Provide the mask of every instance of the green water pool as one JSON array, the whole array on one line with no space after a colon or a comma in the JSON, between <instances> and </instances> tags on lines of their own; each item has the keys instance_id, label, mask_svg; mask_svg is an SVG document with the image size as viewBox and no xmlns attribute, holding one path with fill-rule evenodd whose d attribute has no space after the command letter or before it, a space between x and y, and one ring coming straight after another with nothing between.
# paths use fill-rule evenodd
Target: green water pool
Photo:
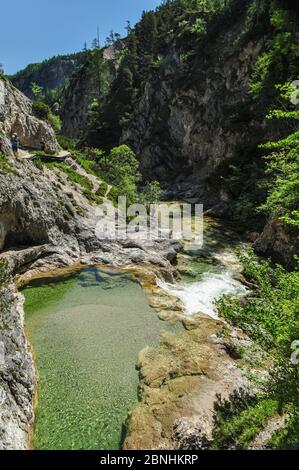
<instances>
[{"instance_id":1,"label":"green water pool","mask_svg":"<svg viewBox=\"0 0 299 470\"><path fill-rule=\"evenodd\" d=\"M25 296L26 330L33 349L40 380L39 387L37 412L34 436L34 448L51 450L100 449L106 450L120 449L124 424L129 410L137 403L138 374L135 366L139 351L147 345L152 346L158 342L160 332L165 326L149 306L146 296L138 283L128 275L110 272L104 272L97 268L89 268L67 278L44 280L27 287L23 292Z\"/></svg>"}]
</instances>

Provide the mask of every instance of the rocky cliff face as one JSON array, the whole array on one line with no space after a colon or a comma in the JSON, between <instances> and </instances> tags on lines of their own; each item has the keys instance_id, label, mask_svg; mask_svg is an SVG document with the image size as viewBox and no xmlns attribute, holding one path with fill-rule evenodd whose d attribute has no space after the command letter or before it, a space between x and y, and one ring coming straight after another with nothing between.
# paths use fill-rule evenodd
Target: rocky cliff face
<instances>
[{"instance_id":1,"label":"rocky cliff face","mask_svg":"<svg viewBox=\"0 0 299 470\"><path fill-rule=\"evenodd\" d=\"M35 373L32 356L24 332L24 325L23 296L15 291L13 284L0 288L0 450L26 450L30 445L30 427L33 423L34 419L33 404L33 398L35 383Z\"/></svg>"},{"instance_id":2,"label":"rocky cliff face","mask_svg":"<svg viewBox=\"0 0 299 470\"><path fill-rule=\"evenodd\" d=\"M271 219L267 223L262 233L255 242L255 247L256 251L262 254L273 258L277 262L281 263L290 269L294 269L297 263L295 257L298 256L299 250L299 234L297 230L278 221Z\"/></svg>"},{"instance_id":3,"label":"rocky cliff face","mask_svg":"<svg viewBox=\"0 0 299 470\"><path fill-rule=\"evenodd\" d=\"M51 90L63 86L65 83L72 75L83 63L85 59L85 52L75 54L55 57L44 62L30 65L12 77L13 84L27 96L31 99L34 97L32 90L32 83L35 83L40 86L45 90Z\"/></svg>"},{"instance_id":4,"label":"rocky cliff face","mask_svg":"<svg viewBox=\"0 0 299 470\"><path fill-rule=\"evenodd\" d=\"M161 180L167 182L171 178L175 185L171 187L178 194L206 201L210 193L210 205L217 202L220 195L220 185L213 180L225 162L246 158L261 140L265 133L263 118L249 96L249 80L258 56L263 48L263 40L259 37L246 38L245 17L241 17L237 24L216 32L207 40L199 56L193 60L191 65L185 62L179 52L174 47L167 55L157 77L146 84L144 92L129 126L124 130L122 140L133 147L140 159L142 172L145 178Z\"/></svg>"},{"instance_id":5,"label":"rocky cliff face","mask_svg":"<svg viewBox=\"0 0 299 470\"><path fill-rule=\"evenodd\" d=\"M49 124L35 117L32 112L32 103L27 97L13 86L8 80L0 79L0 136L6 140L5 150L9 153L9 148L8 141L11 135L16 132L19 137L21 145L35 148L39 148L42 141L47 142L50 151L56 152L58 148L56 137L54 131Z\"/></svg>"},{"instance_id":6,"label":"rocky cliff face","mask_svg":"<svg viewBox=\"0 0 299 470\"><path fill-rule=\"evenodd\" d=\"M98 97L99 91L98 74L95 70L96 65L95 60L94 53L89 52L84 64L73 76L63 96L61 110L62 134L70 138L78 138L85 125L88 115L88 109L93 100ZM111 83L116 74L117 66L118 51L112 46L103 49L103 58L107 66L108 76L107 75L108 83Z\"/></svg>"}]
</instances>

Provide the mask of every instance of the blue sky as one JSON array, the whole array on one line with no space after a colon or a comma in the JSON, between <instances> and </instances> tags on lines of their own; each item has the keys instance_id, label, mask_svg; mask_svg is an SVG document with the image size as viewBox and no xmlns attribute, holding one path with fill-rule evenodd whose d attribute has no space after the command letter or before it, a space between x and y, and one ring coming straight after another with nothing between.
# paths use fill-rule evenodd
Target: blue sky
<instances>
[{"instance_id":1,"label":"blue sky","mask_svg":"<svg viewBox=\"0 0 299 470\"><path fill-rule=\"evenodd\" d=\"M102 44L111 29L125 35L126 20L130 20L132 24L136 23L140 17L143 10L151 10L161 3L161 0L10 0L1 3L0 40L0 61L4 66L6 74L11 74L23 68L30 63L38 62L55 55L75 52L82 49L85 41L89 44L96 35L97 25L99 25Z\"/></svg>"}]
</instances>

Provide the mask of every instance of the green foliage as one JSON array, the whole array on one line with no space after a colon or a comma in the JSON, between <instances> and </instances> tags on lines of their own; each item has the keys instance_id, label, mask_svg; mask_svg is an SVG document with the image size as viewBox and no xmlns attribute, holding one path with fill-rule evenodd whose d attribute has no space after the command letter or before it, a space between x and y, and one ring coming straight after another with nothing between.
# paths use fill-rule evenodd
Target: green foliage
<instances>
[{"instance_id":1,"label":"green foliage","mask_svg":"<svg viewBox=\"0 0 299 470\"><path fill-rule=\"evenodd\" d=\"M241 261L245 268L245 275L256 287L255 295L249 295L245 301L230 297L225 297L218 302L220 316L230 323L239 327L270 355L272 364L267 381L264 385L264 398L276 401L279 412L286 412L292 417L291 421L294 426L294 421L299 405L298 386L299 368L291 363L292 345L299 337L299 271L287 272L279 265L272 267L268 261L258 260L251 249L247 253L239 253ZM239 424L252 417L249 407L246 413L237 415L236 421L232 420L232 427L228 426L228 435L233 436L240 442L240 437L237 437ZM263 425L260 420L263 416L262 410L258 415L255 431ZM252 431L248 437L252 437ZM287 429L284 435L288 434Z\"/></svg>"},{"instance_id":2,"label":"green foliage","mask_svg":"<svg viewBox=\"0 0 299 470\"><path fill-rule=\"evenodd\" d=\"M41 171L43 170L44 164L40 158L37 158L33 160L33 163L36 167L38 169Z\"/></svg>"},{"instance_id":3,"label":"green foliage","mask_svg":"<svg viewBox=\"0 0 299 470\"><path fill-rule=\"evenodd\" d=\"M275 85L288 79L294 80L298 78L299 68L299 46L296 37L298 30L295 26L299 19L299 15L295 8L286 9L283 3L276 0L270 0L269 25L272 31L268 34L267 45L267 49L259 58L257 62L256 69L253 75L251 83L251 91L254 96L258 97L265 91L275 95ZM268 16L266 16L264 21L268 21Z\"/></svg>"},{"instance_id":4,"label":"green foliage","mask_svg":"<svg viewBox=\"0 0 299 470\"><path fill-rule=\"evenodd\" d=\"M262 149L271 152L265 157L266 165L266 173L269 177L267 186L268 192L268 196L265 203L261 205L260 210L265 211L273 217L278 218L285 223L299 229L299 135L299 131L295 130L284 138L277 141L270 141L260 146ZM269 112L268 119L279 120L279 124L285 124L285 131L298 128L299 112L297 109L286 110L286 105L290 106L287 100L293 95L291 84L287 83L279 87L281 99L285 102L285 109L274 109Z\"/></svg>"},{"instance_id":5,"label":"green foliage","mask_svg":"<svg viewBox=\"0 0 299 470\"><path fill-rule=\"evenodd\" d=\"M46 167L51 170L56 169L66 174L67 177L70 182L80 186L83 194L88 200L92 204L102 204L102 198L98 192L96 193L94 192L93 185L92 181L86 176L80 174L73 168L69 166L65 163L49 162L45 162L41 159L34 159L33 162L38 169L42 171L44 167Z\"/></svg>"},{"instance_id":6,"label":"green foliage","mask_svg":"<svg viewBox=\"0 0 299 470\"><path fill-rule=\"evenodd\" d=\"M32 106L32 110L35 116L40 119L47 120L48 120L49 116L51 112L50 108L46 104L41 101L34 101Z\"/></svg>"},{"instance_id":7,"label":"green foliage","mask_svg":"<svg viewBox=\"0 0 299 470\"><path fill-rule=\"evenodd\" d=\"M276 141L270 141L259 147L268 153L264 159L265 164L264 173L262 180L263 188L266 192L264 200L258 199L259 212L266 214L298 229L299 225L299 151L299 136L298 127L299 111L294 104L298 99L298 90L292 86L292 82L298 79L299 73L299 53L298 36L299 12L292 2L287 2L276 0L269 0L267 12L261 20L267 25L267 35L266 50L258 59L251 83L251 91L254 97L271 103L267 118L273 121L273 127L277 126L277 134L286 136Z\"/></svg>"},{"instance_id":8,"label":"green foliage","mask_svg":"<svg viewBox=\"0 0 299 470\"><path fill-rule=\"evenodd\" d=\"M73 168L64 163L54 165L62 171L67 175L69 180L73 183L79 184L84 190L87 193L92 193L93 187L93 185L91 181L85 176L80 174Z\"/></svg>"},{"instance_id":9,"label":"green foliage","mask_svg":"<svg viewBox=\"0 0 299 470\"><path fill-rule=\"evenodd\" d=\"M248 296L245 302L229 297L223 298L219 303L220 314L229 322L241 328L255 341L271 355L272 365L269 376L262 395L253 397L231 397L226 401L216 404L215 411L214 448L228 449L229 448L246 449L263 428L269 418L282 412L287 414L289 420L286 427L276 433L268 444L272 448L283 448L296 442L297 434L299 425L298 412L299 401L298 396L298 368L290 362L293 341L299 337L299 271L288 273L280 266L273 267L266 261L259 261L251 249L246 253L238 253L245 268L245 274L256 287L256 294Z\"/></svg>"},{"instance_id":10,"label":"green foliage","mask_svg":"<svg viewBox=\"0 0 299 470\"><path fill-rule=\"evenodd\" d=\"M159 203L161 200L161 187L159 182L157 181L152 181L154 182L147 183L147 184L143 190L140 195L140 202L143 204L152 204Z\"/></svg>"},{"instance_id":11,"label":"green foliage","mask_svg":"<svg viewBox=\"0 0 299 470\"><path fill-rule=\"evenodd\" d=\"M49 115L48 120L51 125L55 131L56 133L60 132L61 128L61 121L59 116L51 112Z\"/></svg>"},{"instance_id":12,"label":"green foliage","mask_svg":"<svg viewBox=\"0 0 299 470\"><path fill-rule=\"evenodd\" d=\"M64 150L71 151L75 150L77 148L78 140L76 139L72 139L62 135L58 135L57 138L57 140L59 144Z\"/></svg>"},{"instance_id":13,"label":"green foliage","mask_svg":"<svg viewBox=\"0 0 299 470\"><path fill-rule=\"evenodd\" d=\"M231 448L242 450L247 449L254 438L256 437L267 422L267 420L277 413L278 409L278 405L277 401L270 399L263 399L259 400L254 397L246 396L244 393L239 396L232 396L229 400L221 401L215 405L215 426L213 434L214 442L212 448L214 450L227 450Z\"/></svg>"},{"instance_id":14,"label":"green foliage","mask_svg":"<svg viewBox=\"0 0 299 470\"><path fill-rule=\"evenodd\" d=\"M225 298L220 301L220 312L223 317L232 324L237 325L245 331L266 350L278 357L286 353L289 359L291 348L291 343L297 338L299 325L298 321L299 297L299 272L287 272L279 265L272 268L268 261L258 261L252 250L249 250L246 254L239 253L240 259L245 267L245 274L252 282L258 286L258 297L249 297L246 303L241 303L238 299Z\"/></svg>"},{"instance_id":15,"label":"green foliage","mask_svg":"<svg viewBox=\"0 0 299 470\"><path fill-rule=\"evenodd\" d=\"M42 101L34 101L32 107L32 111L35 116L40 119L48 121L52 126L56 132L59 132L61 128L61 124L59 116L53 114L49 106Z\"/></svg>"},{"instance_id":16,"label":"green foliage","mask_svg":"<svg viewBox=\"0 0 299 470\"><path fill-rule=\"evenodd\" d=\"M17 170L14 166L12 160L7 156L0 152L0 174L12 174L17 175L19 174Z\"/></svg>"},{"instance_id":17,"label":"green foliage","mask_svg":"<svg viewBox=\"0 0 299 470\"><path fill-rule=\"evenodd\" d=\"M298 445L299 425L299 410L297 407L292 414L286 416L287 420L286 426L276 432L268 442L268 447L271 449L282 449L282 450L291 448L296 449Z\"/></svg>"},{"instance_id":18,"label":"green foliage","mask_svg":"<svg viewBox=\"0 0 299 470\"><path fill-rule=\"evenodd\" d=\"M7 283L10 277L8 273L7 265L7 261L4 259L0 259L0 288L6 283Z\"/></svg>"},{"instance_id":19,"label":"green foliage","mask_svg":"<svg viewBox=\"0 0 299 470\"><path fill-rule=\"evenodd\" d=\"M43 88L35 83L32 83L31 85L31 89L34 96L37 101L39 99L43 92Z\"/></svg>"},{"instance_id":20,"label":"green foliage","mask_svg":"<svg viewBox=\"0 0 299 470\"><path fill-rule=\"evenodd\" d=\"M100 197L105 197L108 191L109 187L107 183L105 182L101 182L101 183L98 190L96 191L96 195Z\"/></svg>"},{"instance_id":21,"label":"green foliage","mask_svg":"<svg viewBox=\"0 0 299 470\"><path fill-rule=\"evenodd\" d=\"M113 190L108 194L115 199L119 196L126 196L129 204L136 202L137 198L137 184L140 179L139 164L133 151L127 145L122 145L111 150L110 153L99 161L99 171L104 175L107 182L113 186Z\"/></svg>"}]
</instances>

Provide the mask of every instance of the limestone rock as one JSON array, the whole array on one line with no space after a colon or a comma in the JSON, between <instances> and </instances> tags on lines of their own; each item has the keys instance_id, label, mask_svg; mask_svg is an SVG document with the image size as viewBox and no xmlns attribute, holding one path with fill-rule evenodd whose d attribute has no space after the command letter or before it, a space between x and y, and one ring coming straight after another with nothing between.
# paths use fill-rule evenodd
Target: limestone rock
<instances>
[{"instance_id":1,"label":"limestone rock","mask_svg":"<svg viewBox=\"0 0 299 470\"><path fill-rule=\"evenodd\" d=\"M246 380L242 375L237 363L228 354L222 344L216 344L214 340L215 333L220 333L224 323L201 316L197 316L190 321L188 329L174 334L166 332L162 335L159 347L154 349L146 348L139 354L138 367L140 376L139 403L130 415L127 424L127 433L123 448L127 450L150 449L178 449L183 442L195 440L197 444L191 448L202 449L208 448L213 427L213 406L218 394L227 397L236 389L246 386Z\"/></svg>"},{"instance_id":2,"label":"limestone rock","mask_svg":"<svg viewBox=\"0 0 299 470\"><path fill-rule=\"evenodd\" d=\"M33 396L35 384L35 373L32 356L24 332L24 323L23 296L16 293L13 285L1 288L0 293L0 450L24 450L28 448L30 444L30 428L33 423L34 418L33 405Z\"/></svg>"},{"instance_id":3,"label":"limestone rock","mask_svg":"<svg viewBox=\"0 0 299 470\"><path fill-rule=\"evenodd\" d=\"M0 135L9 139L13 133L17 133L19 137L21 145L36 148L40 148L41 142L46 142L50 151L55 152L59 149L54 130L49 124L35 117L32 112L32 102L18 90L6 79L0 78Z\"/></svg>"},{"instance_id":4,"label":"limestone rock","mask_svg":"<svg viewBox=\"0 0 299 470\"><path fill-rule=\"evenodd\" d=\"M254 244L254 246L257 252L267 256L271 256L276 261L290 268L295 268L296 262L294 257L299 255L299 233L296 229L276 220L269 220L264 229L262 234L258 237Z\"/></svg>"}]
</instances>

